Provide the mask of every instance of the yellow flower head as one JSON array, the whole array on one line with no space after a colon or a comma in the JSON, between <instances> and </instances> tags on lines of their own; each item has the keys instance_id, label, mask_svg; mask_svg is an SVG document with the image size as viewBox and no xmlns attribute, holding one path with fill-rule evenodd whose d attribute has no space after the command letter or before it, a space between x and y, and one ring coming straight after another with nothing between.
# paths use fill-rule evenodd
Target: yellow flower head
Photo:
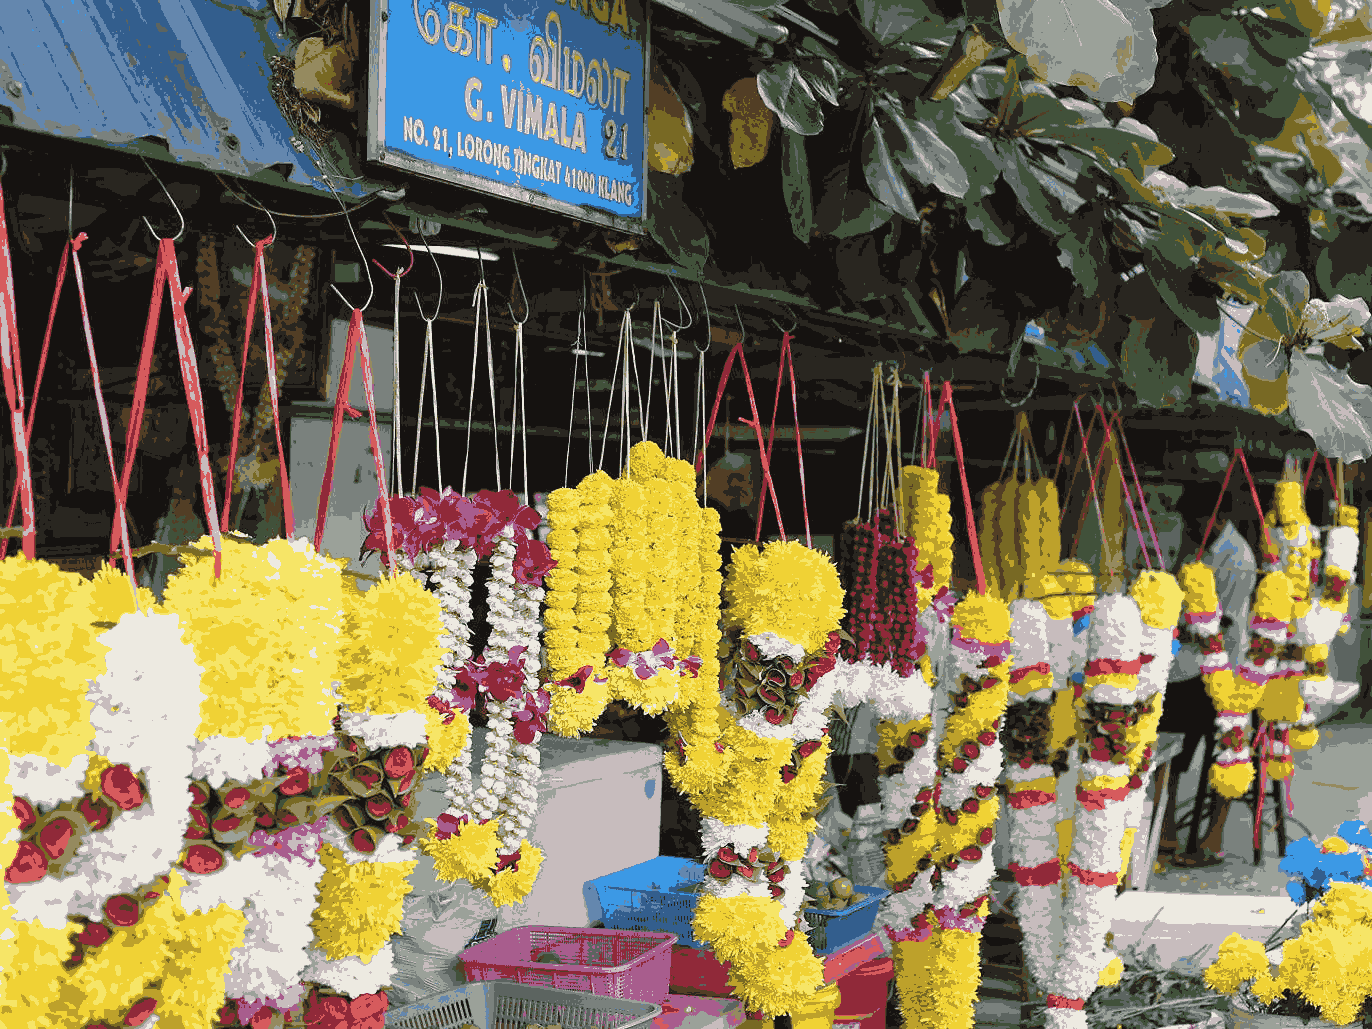
<instances>
[{"instance_id":1,"label":"yellow flower head","mask_svg":"<svg viewBox=\"0 0 1372 1029\"><path fill-rule=\"evenodd\" d=\"M1334 835L1326 838L1321 843L1321 849L1323 853L1340 854L1347 853L1349 849L1349 843L1338 836Z\"/></svg>"},{"instance_id":2,"label":"yellow flower head","mask_svg":"<svg viewBox=\"0 0 1372 1029\"><path fill-rule=\"evenodd\" d=\"M96 621L117 622L122 615L134 611L134 596L127 575L115 566L107 565L97 571L91 583L92 597L92 610ZM141 586L137 591L139 608L145 611L151 610L156 604L155 596L150 589Z\"/></svg>"},{"instance_id":3,"label":"yellow flower head","mask_svg":"<svg viewBox=\"0 0 1372 1029\"><path fill-rule=\"evenodd\" d=\"M96 640L105 629L96 626L91 585L79 575L64 572L48 562L15 555L0 562L0 746L14 755L34 754L64 768L93 741L94 731L90 721L91 704L87 699L87 681L103 673L108 648Z\"/></svg>"},{"instance_id":4,"label":"yellow flower head","mask_svg":"<svg viewBox=\"0 0 1372 1029\"><path fill-rule=\"evenodd\" d=\"M1293 526L1307 521L1304 506L1303 487L1301 481L1284 481L1277 483L1275 491L1275 507L1278 520L1284 525Z\"/></svg>"},{"instance_id":5,"label":"yellow flower head","mask_svg":"<svg viewBox=\"0 0 1372 1029\"><path fill-rule=\"evenodd\" d=\"M1095 593L1095 579L1088 564L1080 560L1070 559L1061 562L1057 568L1057 575L1064 588L1069 592L1076 595L1087 596Z\"/></svg>"},{"instance_id":6,"label":"yellow flower head","mask_svg":"<svg viewBox=\"0 0 1372 1029\"><path fill-rule=\"evenodd\" d=\"M276 540L261 546L239 543L226 544L222 554L222 578L215 580L213 557L182 554L180 567L167 581L162 609L180 616L185 638L204 671L199 739L219 735L257 739L270 727L272 735L327 735L337 706L328 696L338 671L339 634L343 623L343 588L340 562L316 553L307 540ZM206 536L192 546L208 552L212 541Z\"/></svg>"},{"instance_id":7,"label":"yellow flower head","mask_svg":"<svg viewBox=\"0 0 1372 1029\"><path fill-rule=\"evenodd\" d=\"M661 449L655 442L644 441L634 445L630 450L628 468L629 475L636 481L643 482L660 477L665 470L666 458Z\"/></svg>"},{"instance_id":8,"label":"yellow flower head","mask_svg":"<svg viewBox=\"0 0 1372 1029\"><path fill-rule=\"evenodd\" d=\"M1262 944L1233 932L1222 942L1216 959L1205 971L1204 980L1211 989L1228 994L1234 994L1246 983L1269 971L1269 963Z\"/></svg>"},{"instance_id":9,"label":"yellow flower head","mask_svg":"<svg viewBox=\"0 0 1372 1029\"><path fill-rule=\"evenodd\" d=\"M1139 606L1143 622L1155 629L1169 628L1177 623L1183 602L1183 592L1175 577L1165 572L1146 571L1140 574L1131 588L1130 594Z\"/></svg>"},{"instance_id":10,"label":"yellow flower head","mask_svg":"<svg viewBox=\"0 0 1372 1029\"><path fill-rule=\"evenodd\" d=\"M367 964L400 929L404 899L413 889L408 877L418 865L417 861L386 862L349 864L343 852L326 844L321 848L320 858L326 870L319 884L319 901L312 923L320 948L332 961L355 956Z\"/></svg>"},{"instance_id":11,"label":"yellow flower head","mask_svg":"<svg viewBox=\"0 0 1372 1029\"><path fill-rule=\"evenodd\" d=\"M1343 505L1339 508L1337 524L1342 527L1357 529L1358 527L1358 508L1348 505Z\"/></svg>"},{"instance_id":12,"label":"yellow flower head","mask_svg":"<svg viewBox=\"0 0 1372 1029\"><path fill-rule=\"evenodd\" d=\"M990 644L1002 643L1010 639L1011 617L1008 605L1003 601L989 595L969 594L954 609L952 619L964 638Z\"/></svg>"},{"instance_id":13,"label":"yellow flower head","mask_svg":"<svg viewBox=\"0 0 1372 1029\"><path fill-rule=\"evenodd\" d=\"M1279 570L1264 574L1257 587L1253 608L1254 615L1260 618L1287 622L1291 620L1293 607L1292 584L1288 576Z\"/></svg>"},{"instance_id":14,"label":"yellow flower head","mask_svg":"<svg viewBox=\"0 0 1372 1029\"><path fill-rule=\"evenodd\" d=\"M488 893L493 906L500 907L523 902L533 887L543 860L543 852L527 841L521 847L517 868L506 868L478 884Z\"/></svg>"},{"instance_id":15,"label":"yellow flower head","mask_svg":"<svg viewBox=\"0 0 1372 1029\"><path fill-rule=\"evenodd\" d=\"M395 714L426 709L426 699L433 690L435 669L442 661L443 649L437 640L443 629L441 605L437 595L429 591L410 575L400 575L383 580L347 602L344 641L339 651L338 673L341 700L355 713Z\"/></svg>"},{"instance_id":16,"label":"yellow flower head","mask_svg":"<svg viewBox=\"0 0 1372 1029\"><path fill-rule=\"evenodd\" d=\"M795 541L767 543L760 551L745 546L735 553L724 588L726 602L725 623L730 630L740 630L746 637L772 632L812 654L822 650L830 632L835 630L844 614L842 606L843 593L835 566L828 557Z\"/></svg>"}]
</instances>

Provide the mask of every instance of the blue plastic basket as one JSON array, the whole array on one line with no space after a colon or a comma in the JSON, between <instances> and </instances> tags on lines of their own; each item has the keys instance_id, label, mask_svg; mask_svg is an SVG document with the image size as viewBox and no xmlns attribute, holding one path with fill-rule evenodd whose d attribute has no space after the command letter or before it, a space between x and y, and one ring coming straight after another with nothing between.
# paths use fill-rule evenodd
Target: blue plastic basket
<instances>
[{"instance_id":1,"label":"blue plastic basket","mask_svg":"<svg viewBox=\"0 0 1372 1029\"><path fill-rule=\"evenodd\" d=\"M860 939L872 931L881 901L890 891L878 888L854 885L854 894L865 898L840 911L806 909L803 913L809 927L807 935L814 953L818 955L830 954Z\"/></svg>"},{"instance_id":2,"label":"blue plastic basket","mask_svg":"<svg viewBox=\"0 0 1372 1029\"><path fill-rule=\"evenodd\" d=\"M679 944L697 948L706 946L694 938L692 926L705 870L703 865L686 859L670 857L659 857L585 883L585 890L588 910L594 921L598 907L605 928L646 932L667 932L676 935Z\"/></svg>"},{"instance_id":3,"label":"blue plastic basket","mask_svg":"<svg viewBox=\"0 0 1372 1029\"><path fill-rule=\"evenodd\" d=\"M693 936L693 921L705 872L703 864L680 858L660 857L585 883L587 906L594 920L597 907L606 928L652 932L669 932L677 935L679 944L699 948L706 947ZM854 942L872 930L880 903L889 892L881 888L854 886L854 893L865 898L841 911L804 910L812 950L819 955L828 955Z\"/></svg>"}]
</instances>

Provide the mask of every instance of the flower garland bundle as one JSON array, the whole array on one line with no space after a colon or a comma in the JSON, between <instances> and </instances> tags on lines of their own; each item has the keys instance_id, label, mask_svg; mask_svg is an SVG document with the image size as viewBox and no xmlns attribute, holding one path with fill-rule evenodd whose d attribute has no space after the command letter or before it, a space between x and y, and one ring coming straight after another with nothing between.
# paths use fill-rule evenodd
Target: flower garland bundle
<instances>
[{"instance_id":1,"label":"flower garland bundle","mask_svg":"<svg viewBox=\"0 0 1372 1029\"><path fill-rule=\"evenodd\" d=\"M1244 684L1260 692L1257 706L1261 716L1290 713L1287 707L1278 707L1278 703L1289 705L1288 684L1292 692L1298 689L1298 675L1304 671L1304 663L1297 660L1298 647L1289 644L1294 606L1295 589L1289 576L1281 571L1268 571L1260 580L1255 591L1250 627L1250 643L1236 675ZM1270 728L1265 726L1261 735L1266 743L1260 758L1266 762L1266 773L1273 778L1285 778L1292 770L1289 751L1280 740L1270 740Z\"/></svg>"},{"instance_id":2,"label":"flower garland bundle","mask_svg":"<svg viewBox=\"0 0 1372 1029\"><path fill-rule=\"evenodd\" d=\"M1140 609L1143 639L1139 682L1135 704L1135 721L1127 733L1129 782L1125 831L1121 859L1121 878L1128 872L1128 862L1135 836L1141 827L1145 801L1152 774L1152 759L1157 740L1165 693L1172 664L1179 646L1177 625L1184 600L1182 588L1173 576L1165 572L1144 571L1134 582L1129 593Z\"/></svg>"},{"instance_id":3,"label":"flower garland bundle","mask_svg":"<svg viewBox=\"0 0 1372 1029\"><path fill-rule=\"evenodd\" d=\"M730 982L749 1010L778 1014L795 1010L823 984L822 966L798 928L805 883L797 864L806 854L829 747L824 728L833 690L831 672L837 651L842 592L834 566L824 556L793 541L737 551L725 587L725 627L731 642L728 692L714 733L686 743L687 760L678 763L679 781L691 788L711 778L692 778L693 754L713 747L726 772L713 785L691 796L703 814L702 833L708 872L694 923L695 934L731 965ZM792 662L786 686L795 703L749 710L743 679L757 664L754 653L771 668L783 660Z\"/></svg>"},{"instance_id":4,"label":"flower garland bundle","mask_svg":"<svg viewBox=\"0 0 1372 1029\"><path fill-rule=\"evenodd\" d=\"M1011 603L1014 662L1010 677L1011 699L1001 736L1005 750L1011 872L1017 885L1015 910L1024 932L1024 951L1027 969L1036 981L1045 982L1056 955L1055 940L1060 933L1061 895L1056 822L1057 802L1052 731L1052 703L1056 681L1066 681L1065 668L1054 668L1052 630L1055 620L1070 630L1070 619L1051 619L1047 601L1023 599ZM1040 595L1056 585L1052 578L1040 576L1026 583L1026 592ZM1059 608L1070 601L1054 596Z\"/></svg>"},{"instance_id":5,"label":"flower garland bundle","mask_svg":"<svg viewBox=\"0 0 1372 1029\"><path fill-rule=\"evenodd\" d=\"M950 497L938 489L938 469L915 465L902 468L904 533L914 540L919 553L927 557L932 573L932 582L926 586L922 581L917 585L916 609L925 610L937 600L948 598L948 590L951 579L953 541Z\"/></svg>"},{"instance_id":6,"label":"flower garland bundle","mask_svg":"<svg viewBox=\"0 0 1372 1029\"><path fill-rule=\"evenodd\" d=\"M1079 717L1078 739L1081 743L1076 808L1065 901L1062 950L1048 997L1048 1025L1053 1029L1082 1029L1087 1024L1083 1008L1098 983L1119 969L1118 960L1109 958L1103 942L1114 902L1127 813L1125 801L1129 790L1128 761L1127 734L1135 719L1134 703L1139 683L1144 636L1138 603L1125 595L1109 595L1096 603L1089 632L1090 650Z\"/></svg>"},{"instance_id":7,"label":"flower garland bundle","mask_svg":"<svg viewBox=\"0 0 1372 1029\"><path fill-rule=\"evenodd\" d=\"M1184 595L1184 621L1187 633L1194 637L1201 653L1200 664L1204 686L1217 711L1216 728L1219 751L1209 773L1209 783L1220 795L1231 799L1244 796L1252 782L1253 772L1249 747L1249 715L1261 697L1262 688L1232 670L1221 629L1222 611L1218 598L1213 569L1203 563L1191 561L1181 569L1180 580Z\"/></svg>"},{"instance_id":8,"label":"flower garland bundle","mask_svg":"<svg viewBox=\"0 0 1372 1029\"><path fill-rule=\"evenodd\" d=\"M1298 727L1291 734L1290 744L1293 749L1306 750L1318 741L1319 733L1313 725L1312 702L1326 701L1331 697L1334 683L1328 672L1329 646L1342 627L1349 607L1348 590L1354 580L1358 544L1356 508L1344 505L1338 509L1336 525L1326 530L1325 556L1320 597L1312 599L1309 611L1297 615L1295 621L1295 641L1303 646L1304 669L1299 688L1304 704Z\"/></svg>"},{"instance_id":9,"label":"flower garland bundle","mask_svg":"<svg viewBox=\"0 0 1372 1029\"><path fill-rule=\"evenodd\" d=\"M718 518L700 506L694 495L694 470L688 461L665 457L655 443L643 442L632 447L625 472L617 480L600 471L586 477L576 488L555 491L549 497L549 545L562 573L550 579L546 637L548 680L554 684L549 723L560 734L577 735L589 729L610 699L620 699L655 714L675 705L691 708L695 697L713 706L714 685L709 667L717 638Z\"/></svg>"},{"instance_id":10,"label":"flower garland bundle","mask_svg":"<svg viewBox=\"0 0 1372 1029\"><path fill-rule=\"evenodd\" d=\"M1049 593L1043 601L1050 616L1050 644L1054 668L1062 668L1064 677L1055 694L1050 721L1050 745L1054 774L1059 780L1075 767L1073 745L1079 738L1077 703L1085 692L1086 667L1089 654L1089 635L1096 599L1096 579L1085 562L1069 558L1060 563L1054 575L1044 580L1046 587L1056 586L1062 593ZM1058 822L1059 858L1065 896L1067 867L1073 832L1073 820L1070 816Z\"/></svg>"},{"instance_id":11,"label":"flower garland bundle","mask_svg":"<svg viewBox=\"0 0 1372 1029\"><path fill-rule=\"evenodd\" d=\"M897 963L896 985L905 1017L911 1024L972 1026L979 971L980 936L989 904L990 883L995 872L990 852L999 805L995 795L1004 754L998 737L1010 690L1011 617L1007 605L991 596L969 595L953 611L952 665L948 693L953 700L939 754L938 822L931 904L909 919L908 928L892 935Z\"/></svg>"}]
</instances>

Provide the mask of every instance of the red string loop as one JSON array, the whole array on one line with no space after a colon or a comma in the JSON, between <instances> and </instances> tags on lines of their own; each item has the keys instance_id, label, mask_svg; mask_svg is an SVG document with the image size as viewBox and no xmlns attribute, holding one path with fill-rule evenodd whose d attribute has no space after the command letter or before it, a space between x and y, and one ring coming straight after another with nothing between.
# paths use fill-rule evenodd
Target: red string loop
<instances>
[{"instance_id":1,"label":"red string loop","mask_svg":"<svg viewBox=\"0 0 1372 1029\"><path fill-rule=\"evenodd\" d=\"M265 259L265 248L273 242L273 237L267 237L256 244L238 387L233 411L229 462L227 468L221 531L228 532L229 511L238 449L248 355L259 295L262 299L264 344L270 400L272 408L283 497L283 526L285 538L290 539L294 530L293 510L281 428L275 354Z\"/></svg>"},{"instance_id":2,"label":"red string loop","mask_svg":"<svg viewBox=\"0 0 1372 1029\"><path fill-rule=\"evenodd\" d=\"M794 337L789 331L783 335L779 358L777 388L774 400L774 409L767 444L767 464L771 465L777 417L779 410L783 374L789 374L791 398L793 410L794 436L797 449L802 508L807 548L813 546L808 510L801 430L799 425L797 391L791 342ZM755 542L760 542L763 509L760 505L759 516L756 527ZM779 510L777 514L779 529L782 523Z\"/></svg>"},{"instance_id":3,"label":"red string loop","mask_svg":"<svg viewBox=\"0 0 1372 1029\"><path fill-rule=\"evenodd\" d=\"M1098 516L1102 537L1102 555L1104 557L1106 529L1103 519L1103 511L1097 486L1098 477L1103 466L1110 438L1108 423L1104 426L1105 435L1100 452L1093 468L1091 461L1088 444L1090 432L1094 429L1099 413L1099 407L1093 414L1090 430L1086 428L1081 417L1078 403L1074 401L1073 411L1080 434L1082 457L1088 468L1092 468L1089 484L1090 493ZM1074 538L1073 551L1074 555L1084 525L1084 520Z\"/></svg>"},{"instance_id":4,"label":"red string loop","mask_svg":"<svg viewBox=\"0 0 1372 1029\"><path fill-rule=\"evenodd\" d=\"M1127 479L1123 474L1121 468L1121 483L1126 501L1129 514L1136 536L1139 540L1146 567L1151 571L1152 563L1147 546L1147 542L1143 537L1141 527ZM1105 437L1104 446L1108 448L1112 446L1114 438L1110 426L1113 416L1106 415L1100 405L1096 405L1096 412L1101 418L1105 431ZM1140 489L1140 504L1144 503ZM1161 566L1161 557L1159 553L1159 566ZM1116 454L1116 463L1118 463L1118 454Z\"/></svg>"},{"instance_id":5,"label":"red string loop","mask_svg":"<svg viewBox=\"0 0 1372 1029\"><path fill-rule=\"evenodd\" d=\"M25 404L11 253L6 222L3 187L0 185L0 362L10 412L16 459L17 483L22 505L23 526L22 551L29 560L36 559L36 530L32 474L29 455L29 430L25 424L24 412Z\"/></svg>"},{"instance_id":6,"label":"red string loop","mask_svg":"<svg viewBox=\"0 0 1372 1029\"><path fill-rule=\"evenodd\" d=\"M314 546L317 552L321 552L344 412L356 417L360 415L345 402L350 390L354 356L360 353L364 387L368 408L370 434L378 479L379 505L383 520L386 559L393 576L395 572L393 524L385 478L385 472L376 419L373 381L361 309L354 308L350 320L344 357L334 404L330 438L317 510Z\"/></svg>"},{"instance_id":7,"label":"red string loop","mask_svg":"<svg viewBox=\"0 0 1372 1029\"><path fill-rule=\"evenodd\" d=\"M729 375L736 357L740 363L749 400L752 419L738 418L739 423L752 427L757 439L763 477L764 503L767 495L771 495L774 508L778 515L779 538L786 540L784 526L781 522L779 504L776 497L770 469L769 453L763 441L758 410L749 372L741 341L732 346L727 356L718 384L716 396L707 425L701 451L697 458L697 473L704 474L705 452L714 429L720 405L727 387ZM764 505L760 503L758 519L759 526Z\"/></svg>"},{"instance_id":8,"label":"red string loop","mask_svg":"<svg viewBox=\"0 0 1372 1029\"><path fill-rule=\"evenodd\" d=\"M1141 478L1134 463L1124 430L1122 415L1117 410L1114 414L1114 419L1120 441L1123 447L1134 482L1139 502L1156 554L1159 570L1165 571L1164 557L1148 509L1141 483ZM1140 543L1146 554L1146 548L1140 536ZM1126 493L1128 487L1126 482Z\"/></svg>"},{"instance_id":9,"label":"red string loop","mask_svg":"<svg viewBox=\"0 0 1372 1029\"><path fill-rule=\"evenodd\" d=\"M977 584L978 594L986 595L986 579L979 552L979 545L970 490L965 467L965 459L955 407L953 403L951 381L945 381L942 388L939 410L940 421L945 404L950 416L955 456L961 480L971 552Z\"/></svg>"}]
</instances>

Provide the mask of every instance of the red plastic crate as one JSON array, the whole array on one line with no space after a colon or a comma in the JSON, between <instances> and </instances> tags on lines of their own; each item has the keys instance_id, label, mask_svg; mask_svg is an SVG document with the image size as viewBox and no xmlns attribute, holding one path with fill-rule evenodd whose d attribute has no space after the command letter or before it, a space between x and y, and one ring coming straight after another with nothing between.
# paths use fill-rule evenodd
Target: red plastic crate
<instances>
[{"instance_id":1,"label":"red plastic crate","mask_svg":"<svg viewBox=\"0 0 1372 1029\"><path fill-rule=\"evenodd\" d=\"M667 994L670 986L674 934L530 926L513 929L467 948L460 956L468 982L499 980L612 997L660 1003Z\"/></svg>"}]
</instances>

